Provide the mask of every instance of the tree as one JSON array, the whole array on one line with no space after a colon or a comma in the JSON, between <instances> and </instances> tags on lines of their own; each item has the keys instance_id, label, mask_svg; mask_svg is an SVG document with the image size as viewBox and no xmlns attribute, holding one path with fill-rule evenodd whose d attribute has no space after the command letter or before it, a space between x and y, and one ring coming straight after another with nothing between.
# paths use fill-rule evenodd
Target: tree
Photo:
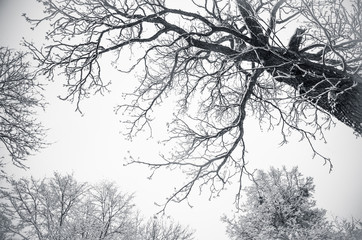
<instances>
[{"instance_id":1,"label":"tree","mask_svg":"<svg viewBox=\"0 0 362 240\"><path fill-rule=\"evenodd\" d=\"M37 180L33 178L29 179L23 178L19 180L9 180L9 190L5 190L1 191L1 196L2 200L1 211L10 224L4 225L8 238L19 237L22 239L69 239L72 235L72 218L75 218L74 209L81 206L81 198L86 190L86 184L76 182L74 178L70 175L62 176L55 172L53 179Z\"/></svg>"},{"instance_id":2,"label":"tree","mask_svg":"<svg viewBox=\"0 0 362 240\"><path fill-rule=\"evenodd\" d=\"M282 170L271 168L269 172L259 170L255 180L251 186L245 189L247 198L245 203L242 209L243 213L234 219L223 217L223 222L227 224L227 233L231 239L330 239L337 239L332 237L336 235L331 224L325 218L326 210L315 208L315 202L313 198L314 187L312 177L303 178L296 167L289 171L284 167Z\"/></svg>"},{"instance_id":3,"label":"tree","mask_svg":"<svg viewBox=\"0 0 362 240\"><path fill-rule=\"evenodd\" d=\"M79 239L118 240L158 239L167 240L193 240L193 231L178 224L174 224L171 219L169 223L155 220L145 223L136 210L133 201L133 195L121 192L113 182L102 182L93 185L77 182L72 175L61 175L55 172L53 177L40 180L23 178L19 180L9 180L8 190L0 190L0 239L53 240Z\"/></svg>"},{"instance_id":4,"label":"tree","mask_svg":"<svg viewBox=\"0 0 362 240\"><path fill-rule=\"evenodd\" d=\"M272 0L268 1L244 0L192 0L182 3L183 9L172 6L173 1L161 0L56 0L40 0L45 6L45 16L39 19L27 19L35 26L49 20L51 28L46 36L50 39L43 48L29 42L25 43L40 62L42 70L50 79L55 79L58 71L64 76L68 94L61 99L75 101L79 112L82 99L96 93L103 93L110 85L101 77L102 57L108 57L113 61L114 67L124 72L141 71L138 86L134 92L126 95L126 102L119 105L117 111L129 117L123 121L128 127L128 137L132 137L140 131L151 127L154 109L168 99L175 100L177 104L173 110L174 118L169 126L170 138L167 142L177 147L168 155L163 155L163 162L146 162L132 159L132 163L145 163L152 169L181 167L186 176L186 182L169 197L165 205L172 201L179 202L186 199L195 186L209 188L212 196L218 195L233 178L240 184L235 203L239 202L243 174L253 175L246 167L245 154L244 124L246 117L257 117L262 128L272 129L279 128L283 139L282 143L286 143L290 134L295 132L308 142L314 154L320 156L332 167L330 160L318 152L313 145L313 139L324 139L324 131L332 126L335 118L353 129L357 135L362 135L362 80L361 76L362 50L361 16L362 2L358 0L344 2L339 0L299 1ZM125 54L134 55L132 67L128 68L120 61ZM291 31L296 33L289 37Z\"/></svg>"},{"instance_id":5,"label":"tree","mask_svg":"<svg viewBox=\"0 0 362 240\"><path fill-rule=\"evenodd\" d=\"M194 231L184 227L177 223L172 222L172 220L168 219L161 218L161 219L154 217L155 218L151 219L144 225L140 235L137 239L152 240L161 240L165 239L180 240L189 240L193 239L193 235Z\"/></svg>"},{"instance_id":6,"label":"tree","mask_svg":"<svg viewBox=\"0 0 362 240\"><path fill-rule=\"evenodd\" d=\"M9 219L6 217L5 217L3 213L0 213L0 238L1 240L5 240L9 239L5 236L7 236L7 230L5 229L9 229L9 225L11 224Z\"/></svg>"},{"instance_id":7,"label":"tree","mask_svg":"<svg viewBox=\"0 0 362 240\"><path fill-rule=\"evenodd\" d=\"M4 47L0 47L0 145L0 149L5 148L10 156L14 165L23 168L25 167L24 162L30 154L39 150L44 146L44 130L40 124L34 118L36 114L34 110L45 107L42 101L41 84L36 79L34 73L30 72L30 64L26 61L27 53L16 52ZM4 151L2 151L0 158L5 158ZM1 160L0 164L2 168L4 164ZM4 171L2 175L7 175Z\"/></svg>"},{"instance_id":8,"label":"tree","mask_svg":"<svg viewBox=\"0 0 362 240\"><path fill-rule=\"evenodd\" d=\"M266 172L259 170L251 186L245 188L247 198L241 209L242 213L232 218L224 216L222 220L227 226L227 233L231 239L251 239L255 240L262 239L277 239L286 240L293 239L297 240L308 239L320 239L337 240L360 239L362 235L362 225L361 220L353 219L349 221L345 219L336 218L331 221L326 220L326 210L316 208L316 203L313 199L314 186L312 177L304 178L296 167L289 171L284 166L282 170L273 168Z\"/></svg>"},{"instance_id":9,"label":"tree","mask_svg":"<svg viewBox=\"0 0 362 240\"><path fill-rule=\"evenodd\" d=\"M336 218L333 222L334 226L335 226L336 232L333 239L339 240L341 239L345 240L343 239L355 240L362 239L362 222L361 220L352 218L350 221L343 219Z\"/></svg>"},{"instance_id":10,"label":"tree","mask_svg":"<svg viewBox=\"0 0 362 240\"><path fill-rule=\"evenodd\" d=\"M133 237L136 233L138 219L135 216L133 200L133 195L120 192L114 182L101 182L101 183L94 185L89 191L87 199L79 210L80 215L74 220L77 224L77 233L85 239L133 239Z\"/></svg>"}]
</instances>

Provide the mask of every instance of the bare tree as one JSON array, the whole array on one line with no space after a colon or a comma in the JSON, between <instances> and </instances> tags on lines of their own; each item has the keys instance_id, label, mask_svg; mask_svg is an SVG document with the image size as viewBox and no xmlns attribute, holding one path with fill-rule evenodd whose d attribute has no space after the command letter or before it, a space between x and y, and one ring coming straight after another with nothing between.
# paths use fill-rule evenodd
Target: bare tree
<instances>
[{"instance_id":1,"label":"bare tree","mask_svg":"<svg viewBox=\"0 0 362 240\"><path fill-rule=\"evenodd\" d=\"M82 219L87 220L81 229L89 229L82 232L82 239L115 239L136 240L140 239L149 240L189 240L193 239L194 231L175 222L171 219L157 218L156 217L146 222L140 217L138 212L134 210L133 195L131 195L120 192L117 186L114 182L105 182L105 181L90 187L89 198L83 206L88 216L86 217L82 216L77 222L83 222Z\"/></svg>"},{"instance_id":2,"label":"bare tree","mask_svg":"<svg viewBox=\"0 0 362 240\"><path fill-rule=\"evenodd\" d=\"M85 183L78 183L72 175L61 175L55 172L52 178L39 180L23 178L17 181L11 180L7 189L0 190L0 239L49 240L88 240L92 239L105 240L137 240L141 239L174 240L193 240L193 232L187 228L175 223L171 219L167 219L170 223L154 219L146 223L135 208L133 201L133 195L121 192L115 183L106 181L93 185Z\"/></svg>"},{"instance_id":3,"label":"bare tree","mask_svg":"<svg viewBox=\"0 0 362 240\"><path fill-rule=\"evenodd\" d=\"M7 229L8 230L11 223L11 221L3 214L5 213L0 213L0 239L2 240L6 240L11 239L8 237L8 233Z\"/></svg>"},{"instance_id":4,"label":"bare tree","mask_svg":"<svg viewBox=\"0 0 362 240\"><path fill-rule=\"evenodd\" d=\"M211 190L211 195L217 195L233 179L239 182L239 191L235 197L238 205L243 174L252 175L246 168L245 153L244 124L246 117L256 117L263 128L272 129L279 128L285 144L291 133L296 132L309 144L314 154L320 156L332 167L330 160L320 154L313 146L313 139L324 139L324 130L330 128L335 118L352 128L358 136L362 134L362 80L361 76L362 50L361 16L362 2L358 0L344 2L339 0L299 1L272 0L268 1L244 0L194 0L183 2L184 9L172 8L172 1L162 0L60 0L54 1L42 0L47 14L41 19L28 19L34 26L46 21L52 23L48 35L50 40L42 49L29 42L25 43L41 63L43 70L51 79L55 79L57 69L65 76L68 93L63 99L75 101L79 110L81 100L95 93L103 93L109 85L101 76L101 56L111 57L115 68L128 72L134 70L142 72L136 92L127 95L127 102L116 108L130 117L125 120L131 137L141 130L151 126L154 108L167 99L177 100L177 105L173 111L174 119L170 126L170 141L177 148L160 163L132 161L146 164L154 170L164 167L181 167L186 175L186 182L171 195L167 202L185 200L195 186L206 187ZM133 52L134 65L127 69L122 68L122 56ZM296 33L289 37L290 32Z\"/></svg>"},{"instance_id":5,"label":"bare tree","mask_svg":"<svg viewBox=\"0 0 362 240\"><path fill-rule=\"evenodd\" d=\"M24 162L30 154L39 150L44 146L44 130L40 124L35 119L36 114L34 110L45 107L42 101L41 88L40 83L35 78L35 74L30 72L30 66L26 59L27 53L16 52L4 47L0 47L0 145L0 149L5 148L10 156L14 165L24 168ZM1 150L1 158L5 158L5 151Z\"/></svg>"},{"instance_id":6,"label":"bare tree","mask_svg":"<svg viewBox=\"0 0 362 240\"><path fill-rule=\"evenodd\" d=\"M120 192L115 183L109 182L102 182L90 188L89 197L86 206L86 212L91 214L84 219L89 219L93 224L85 224L89 229L88 236L93 236L94 239L131 239L135 233L137 223L137 219L133 202L133 195L130 195ZM90 207L91 211L88 211Z\"/></svg>"},{"instance_id":7,"label":"bare tree","mask_svg":"<svg viewBox=\"0 0 362 240\"><path fill-rule=\"evenodd\" d=\"M152 240L162 240L166 239L179 240L192 240L193 238L194 231L184 227L177 223L174 223L172 220L164 218L159 218L155 217L149 220L146 224L142 226L142 230L140 235L137 239Z\"/></svg>"},{"instance_id":8,"label":"bare tree","mask_svg":"<svg viewBox=\"0 0 362 240\"><path fill-rule=\"evenodd\" d=\"M333 222L333 223L335 227L335 235L333 239L344 239L357 240L362 238L362 221L359 219L352 218L351 220L336 218L335 218Z\"/></svg>"},{"instance_id":9,"label":"bare tree","mask_svg":"<svg viewBox=\"0 0 362 240\"><path fill-rule=\"evenodd\" d=\"M1 195L2 201L1 210L5 219L7 219L7 224L3 226L5 231L9 237L19 237L22 239L36 239L40 240L47 239L55 240L66 239L72 239L72 219L74 219L74 209L80 206L82 196L86 190L86 184L76 182L72 175L61 176L57 172L52 179L37 180L33 178L29 179L23 178L19 180L10 180L9 191L2 190Z\"/></svg>"}]
</instances>

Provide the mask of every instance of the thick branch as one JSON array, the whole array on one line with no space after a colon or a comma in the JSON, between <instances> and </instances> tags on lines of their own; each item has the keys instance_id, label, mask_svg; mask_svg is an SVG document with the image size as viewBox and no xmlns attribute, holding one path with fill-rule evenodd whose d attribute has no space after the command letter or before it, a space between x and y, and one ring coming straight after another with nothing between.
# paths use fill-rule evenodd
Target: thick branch
<instances>
[{"instance_id":1,"label":"thick branch","mask_svg":"<svg viewBox=\"0 0 362 240\"><path fill-rule=\"evenodd\" d=\"M250 5L247 0L237 0L237 5L238 3L239 10L243 18L251 36L251 39L256 42L257 46L265 46L267 43L267 37L264 35L263 28L257 20L253 9Z\"/></svg>"}]
</instances>

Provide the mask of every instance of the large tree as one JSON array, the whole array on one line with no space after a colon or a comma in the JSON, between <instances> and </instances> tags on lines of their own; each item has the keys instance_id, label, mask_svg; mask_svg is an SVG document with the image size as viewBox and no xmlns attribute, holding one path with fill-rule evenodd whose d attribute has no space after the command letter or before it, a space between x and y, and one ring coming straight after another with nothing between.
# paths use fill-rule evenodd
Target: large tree
<instances>
[{"instance_id":1,"label":"large tree","mask_svg":"<svg viewBox=\"0 0 362 240\"><path fill-rule=\"evenodd\" d=\"M150 127L154 108L169 98L177 103L173 110L174 119L170 125L170 140L177 147L160 163L142 162L153 168L181 166L188 179L167 201L183 201L196 185L208 186L212 194L218 194L233 177L241 184L242 174L252 174L246 169L245 156L244 122L247 116L257 118L263 128L271 129L278 127L285 143L291 132L296 132L309 143L313 152L328 161L330 160L319 154L312 145L313 138L324 137L323 131L337 119L352 128L358 136L362 133L362 81L361 77L362 49L361 17L362 4L360 0L343 1L335 0L289 0L272 0L268 1L244 0L200 0L182 1L183 10L172 5L176 1L158 0L40 0L45 6L45 16L39 19L27 19L36 26L49 21L51 28L46 36L50 39L43 48L29 42L25 43L40 61L43 71L52 79L58 78L57 72L65 77L68 94L62 98L75 101L79 111L81 99L98 92L103 93L110 84L101 75L103 56L112 60L115 68L128 72L135 70L140 74L138 87L126 97L127 102L117 108L130 118L125 119L131 137L144 128ZM134 56L130 67L121 60L126 55Z\"/></svg>"}]
</instances>

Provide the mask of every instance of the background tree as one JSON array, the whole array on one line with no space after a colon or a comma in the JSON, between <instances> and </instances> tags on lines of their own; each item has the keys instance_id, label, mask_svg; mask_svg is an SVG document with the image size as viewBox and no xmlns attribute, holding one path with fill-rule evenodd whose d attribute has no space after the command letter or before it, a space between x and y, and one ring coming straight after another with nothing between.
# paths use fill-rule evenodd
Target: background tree
<instances>
[{"instance_id":1,"label":"background tree","mask_svg":"<svg viewBox=\"0 0 362 240\"><path fill-rule=\"evenodd\" d=\"M330 128L335 118L352 128L360 136L362 132L362 92L361 67L362 57L361 17L362 2L358 0L345 2L337 0L301 1L272 0L268 1L244 0L193 0L182 3L183 9L171 6L174 1L160 0L80 0L40 0L44 5L46 15L39 19L27 19L35 26L49 20L51 27L47 35L50 40L43 48L29 42L25 43L40 62L44 73L54 80L58 70L64 76L68 94L62 99L75 101L79 110L81 100L95 93L103 93L110 84L101 77L102 56L111 58L115 68L125 72L142 71L138 86L117 109L130 118L123 120L128 127L128 136L133 137L139 131L151 126L154 108L169 98L177 103L173 111L174 118L170 125L170 142L176 146L172 152L163 156L164 162L152 162L132 161L146 164L154 170L163 167L181 167L186 177L185 183L172 194L166 203L185 200L195 186L209 188L212 196L217 195L233 178L240 183L235 199L238 205L243 174L252 175L246 168L245 155L244 123L247 116L258 119L262 128L273 129L278 127L282 136L282 143L286 143L291 133L296 132L311 145L312 152L330 163L329 159L321 155L313 146L313 139L324 139L324 130ZM133 53L133 66L128 68L121 62L123 55Z\"/></svg>"},{"instance_id":2,"label":"background tree","mask_svg":"<svg viewBox=\"0 0 362 240\"><path fill-rule=\"evenodd\" d=\"M303 178L296 167L289 171L284 166L283 170L272 168L267 172L259 170L252 185L245 189L247 198L242 208L242 214L232 218L223 217L222 220L227 226L227 233L231 239L297 239L329 239L333 240L342 239L354 239L358 234L361 229L357 221L336 220L331 222L326 220L326 210L315 208L316 204L313 198L314 187L312 177Z\"/></svg>"},{"instance_id":3,"label":"background tree","mask_svg":"<svg viewBox=\"0 0 362 240\"><path fill-rule=\"evenodd\" d=\"M346 239L355 240L362 239L362 221L358 219L353 218L349 221L345 219L335 218L333 222L334 225L336 230L335 229L335 234L333 239L339 240L340 239Z\"/></svg>"},{"instance_id":4,"label":"background tree","mask_svg":"<svg viewBox=\"0 0 362 240\"><path fill-rule=\"evenodd\" d=\"M0 190L0 233L1 239L51 240L80 239L129 240L147 239L178 240L193 240L193 231L174 223L169 219L170 223L155 220L145 223L136 210L133 201L133 195L122 193L113 182L103 182L93 185L77 182L72 175L61 175L55 172L52 178L39 180L23 178L17 181L11 179L7 190Z\"/></svg>"},{"instance_id":5,"label":"background tree","mask_svg":"<svg viewBox=\"0 0 362 240\"><path fill-rule=\"evenodd\" d=\"M35 79L35 74L31 72L30 64L27 61L27 53L16 52L4 47L0 47L0 146L1 152L0 158L4 158L6 153L9 154L14 165L24 168L24 162L30 154L39 150L44 146L44 130L40 124L35 118L37 109L45 107L42 101L41 84ZM0 165L0 170L5 163L1 160ZM3 175L7 174L1 170Z\"/></svg>"},{"instance_id":6,"label":"background tree","mask_svg":"<svg viewBox=\"0 0 362 240\"><path fill-rule=\"evenodd\" d=\"M0 239L5 240L10 239L8 238L7 237L7 233L8 233L7 229L9 229L9 224L10 226L11 222L3 213L0 213Z\"/></svg>"},{"instance_id":7,"label":"background tree","mask_svg":"<svg viewBox=\"0 0 362 240\"><path fill-rule=\"evenodd\" d=\"M177 223L175 223L171 220L166 218L159 218L155 217L148 220L148 222L144 225L140 235L137 239L152 240L161 240L165 239L180 240L188 240L193 239L193 231L189 229L184 227Z\"/></svg>"},{"instance_id":8,"label":"background tree","mask_svg":"<svg viewBox=\"0 0 362 240\"><path fill-rule=\"evenodd\" d=\"M87 198L82 206L79 210L78 218L74 220L78 224L77 228L77 232L85 239L134 239L134 236L137 232L138 219L134 210L133 196L125 193L120 192L116 185L111 182L102 182L93 186L92 186L87 194Z\"/></svg>"},{"instance_id":9,"label":"background tree","mask_svg":"<svg viewBox=\"0 0 362 240\"><path fill-rule=\"evenodd\" d=\"M70 175L62 176L56 173L52 179L37 180L33 178L29 179L23 178L19 180L10 180L9 190L5 190L1 191L2 203L1 210L6 219L10 220L11 224L5 225L5 231L10 239L15 236L24 239L67 239L72 236L72 220L76 215L73 210L81 206L81 198L86 190L86 184L76 182L74 178Z\"/></svg>"}]
</instances>

